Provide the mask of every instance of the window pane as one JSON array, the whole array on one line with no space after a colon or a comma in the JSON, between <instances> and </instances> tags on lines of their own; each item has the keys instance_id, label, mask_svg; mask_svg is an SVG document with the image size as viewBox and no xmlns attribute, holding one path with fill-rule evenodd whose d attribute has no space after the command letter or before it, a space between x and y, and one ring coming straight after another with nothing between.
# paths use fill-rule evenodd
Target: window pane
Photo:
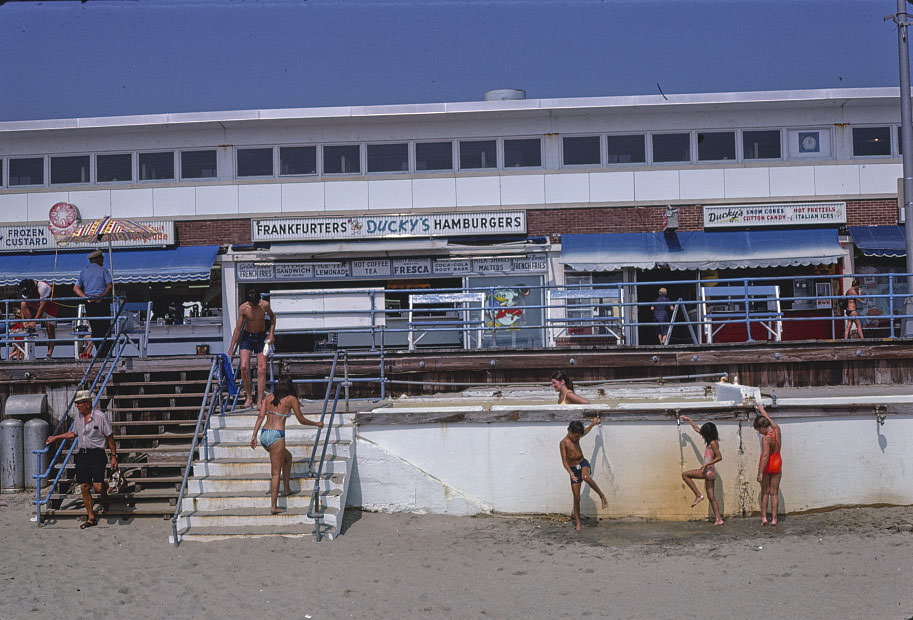
<instances>
[{"instance_id":1,"label":"window pane","mask_svg":"<svg viewBox=\"0 0 913 620\"><path fill-rule=\"evenodd\" d=\"M453 167L453 159L452 144L449 142L437 142L433 143L419 143L415 145L416 157L416 170L451 170Z\"/></svg>"},{"instance_id":2,"label":"window pane","mask_svg":"<svg viewBox=\"0 0 913 620\"><path fill-rule=\"evenodd\" d=\"M871 128L853 128L853 156L891 155L890 138L890 127L873 127Z\"/></svg>"},{"instance_id":3,"label":"window pane","mask_svg":"<svg viewBox=\"0 0 913 620\"><path fill-rule=\"evenodd\" d=\"M51 157L51 184L77 183L89 183L89 155L81 156Z\"/></svg>"},{"instance_id":4,"label":"window pane","mask_svg":"<svg viewBox=\"0 0 913 620\"><path fill-rule=\"evenodd\" d=\"M317 173L316 146L307 146L305 147L280 147L280 175L308 175Z\"/></svg>"},{"instance_id":5,"label":"window pane","mask_svg":"<svg viewBox=\"0 0 913 620\"><path fill-rule=\"evenodd\" d=\"M537 167L541 166L541 141L537 138L530 139L518 139L504 140L504 163L505 167Z\"/></svg>"},{"instance_id":6,"label":"window pane","mask_svg":"<svg viewBox=\"0 0 913 620\"><path fill-rule=\"evenodd\" d=\"M174 179L175 175L174 164L174 152L159 152L157 153L141 153L138 155L139 167L139 176L140 180L167 180Z\"/></svg>"},{"instance_id":7,"label":"window pane","mask_svg":"<svg viewBox=\"0 0 913 620\"><path fill-rule=\"evenodd\" d=\"M195 151L181 152L181 179L212 178L217 177L216 162L216 150L208 150L206 151Z\"/></svg>"},{"instance_id":8,"label":"window pane","mask_svg":"<svg viewBox=\"0 0 913 620\"><path fill-rule=\"evenodd\" d=\"M132 154L114 154L112 155L96 155L96 178L97 182L108 182L129 181L133 181L132 170Z\"/></svg>"},{"instance_id":9,"label":"window pane","mask_svg":"<svg viewBox=\"0 0 913 620\"><path fill-rule=\"evenodd\" d=\"M367 147L367 168L368 172L391 172L408 171L408 144L369 144Z\"/></svg>"},{"instance_id":10,"label":"window pane","mask_svg":"<svg viewBox=\"0 0 913 620\"><path fill-rule=\"evenodd\" d=\"M653 162L669 162L690 161L690 135L686 133L680 134L657 134L652 136L653 146Z\"/></svg>"},{"instance_id":11,"label":"window pane","mask_svg":"<svg viewBox=\"0 0 913 620\"><path fill-rule=\"evenodd\" d=\"M44 162L43 158L27 158L23 159L9 159L9 186L28 185L42 185L44 182L43 174L44 170Z\"/></svg>"},{"instance_id":12,"label":"window pane","mask_svg":"<svg viewBox=\"0 0 913 620\"><path fill-rule=\"evenodd\" d=\"M608 164L624 163L643 163L646 161L645 152L645 140L643 135L609 135L607 143L608 150L607 161Z\"/></svg>"},{"instance_id":13,"label":"window pane","mask_svg":"<svg viewBox=\"0 0 913 620\"><path fill-rule=\"evenodd\" d=\"M600 143L598 135L590 137L567 137L563 138L563 165L577 165L600 164Z\"/></svg>"},{"instance_id":14,"label":"window pane","mask_svg":"<svg viewBox=\"0 0 913 620\"><path fill-rule=\"evenodd\" d=\"M460 169L497 168L496 151L496 142L492 140L484 141L460 141Z\"/></svg>"},{"instance_id":15,"label":"window pane","mask_svg":"<svg viewBox=\"0 0 913 620\"><path fill-rule=\"evenodd\" d=\"M698 160L703 161L731 160L735 159L735 136L734 132L703 132L698 134Z\"/></svg>"},{"instance_id":16,"label":"window pane","mask_svg":"<svg viewBox=\"0 0 913 620\"><path fill-rule=\"evenodd\" d=\"M360 145L347 145L343 146L323 146L323 161L324 172L328 174L355 173L360 173Z\"/></svg>"},{"instance_id":17,"label":"window pane","mask_svg":"<svg viewBox=\"0 0 913 620\"><path fill-rule=\"evenodd\" d=\"M743 155L744 159L777 159L781 158L781 151L780 132L777 130L769 130L767 131L743 131Z\"/></svg>"},{"instance_id":18,"label":"window pane","mask_svg":"<svg viewBox=\"0 0 913 620\"><path fill-rule=\"evenodd\" d=\"M257 176L273 176L273 148L252 148L250 149L238 149L237 154L237 175L240 177Z\"/></svg>"}]
</instances>

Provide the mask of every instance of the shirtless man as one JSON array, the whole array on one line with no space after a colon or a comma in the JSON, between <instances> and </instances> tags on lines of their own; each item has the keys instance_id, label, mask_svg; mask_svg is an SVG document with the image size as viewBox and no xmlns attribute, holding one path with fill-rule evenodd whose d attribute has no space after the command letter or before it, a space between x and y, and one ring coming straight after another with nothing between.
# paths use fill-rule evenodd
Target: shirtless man
<instances>
[{"instance_id":1,"label":"shirtless man","mask_svg":"<svg viewBox=\"0 0 913 620\"><path fill-rule=\"evenodd\" d=\"M569 424L567 436L560 441L560 451L563 465L570 476L571 485L573 496L573 516L575 520L576 530L581 530L580 511L580 502L581 482L585 480L601 499L603 509L608 507L607 499L600 489L590 476L591 472L591 465L584 456L579 444L580 438L587 434L594 427L600 423L600 417L594 417L590 425L584 429L583 423L579 421L574 421Z\"/></svg>"},{"instance_id":2,"label":"shirtless man","mask_svg":"<svg viewBox=\"0 0 913 620\"><path fill-rule=\"evenodd\" d=\"M260 292L254 288L247 292L246 301L239 307L238 316L238 322L233 333L229 354L233 355L236 344L240 344L240 355L241 361L240 370L243 388L246 394L244 408L252 407L254 403L252 396L250 381L250 359L253 351L257 356L258 379L257 402L258 408L265 392L267 357L264 353L264 344L274 342L274 333L276 322L276 317L268 302L260 298ZM270 320L270 329L267 335L265 318L268 313Z\"/></svg>"}]
</instances>

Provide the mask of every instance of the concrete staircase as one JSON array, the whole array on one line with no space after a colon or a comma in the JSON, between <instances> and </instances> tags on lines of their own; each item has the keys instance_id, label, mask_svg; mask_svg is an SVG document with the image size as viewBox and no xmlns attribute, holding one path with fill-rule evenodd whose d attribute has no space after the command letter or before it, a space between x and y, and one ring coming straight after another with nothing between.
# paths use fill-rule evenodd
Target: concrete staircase
<instances>
[{"instance_id":1,"label":"concrete staircase","mask_svg":"<svg viewBox=\"0 0 913 620\"><path fill-rule=\"evenodd\" d=\"M289 497L280 497L277 505L285 511L276 515L270 515L270 469L269 456L259 444L252 450L249 443L256 416L254 409L213 417L207 435L207 444L200 447L200 457L195 461L177 525L179 541L191 540L206 541L222 539L233 536L313 536L315 520L308 515L314 484L319 483L319 495L323 512L323 535L331 539L338 535L342 522L351 468L354 456L354 415L337 413L332 430L320 483L306 476L307 466L317 433L316 427L299 425L293 418L289 419L286 430L286 446L293 456L290 486L294 493ZM319 418L319 407L303 407L304 413L311 419Z\"/></svg>"}]
</instances>

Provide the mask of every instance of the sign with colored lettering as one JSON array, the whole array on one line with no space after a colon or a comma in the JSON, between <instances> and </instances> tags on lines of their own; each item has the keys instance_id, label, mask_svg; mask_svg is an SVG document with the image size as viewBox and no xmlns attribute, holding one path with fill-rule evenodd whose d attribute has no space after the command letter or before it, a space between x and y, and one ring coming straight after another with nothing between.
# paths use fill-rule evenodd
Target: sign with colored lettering
<instances>
[{"instance_id":1,"label":"sign with colored lettering","mask_svg":"<svg viewBox=\"0 0 913 620\"><path fill-rule=\"evenodd\" d=\"M502 211L496 212L440 213L429 214L373 215L342 217L277 218L251 221L253 242L352 239L402 238L409 237L440 237L517 234L526 234L526 214L522 211Z\"/></svg>"},{"instance_id":2,"label":"sign with colored lettering","mask_svg":"<svg viewBox=\"0 0 913 620\"><path fill-rule=\"evenodd\" d=\"M100 242L58 243L47 223L0 225L0 252L16 252L66 250L76 250L83 251L87 248L107 247L108 241ZM147 240L111 241L110 245L115 248L134 247L157 247L175 244L174 221L150 220L134 220L136 223L151 227L157 232L153 237Z\"/></svg>"},{"instance_id":3,"label":"sign with colored lettering","mask_svg":"<svg viewBox=\"0 0 913 620\"><path fill-rule=\"evenodd\" d=\"M703 206L704 228L781 226L794 225L837 225L846 223L846 202L822 202L818 203L781 203L746 205Z\"/></svg>"}]
</instances>

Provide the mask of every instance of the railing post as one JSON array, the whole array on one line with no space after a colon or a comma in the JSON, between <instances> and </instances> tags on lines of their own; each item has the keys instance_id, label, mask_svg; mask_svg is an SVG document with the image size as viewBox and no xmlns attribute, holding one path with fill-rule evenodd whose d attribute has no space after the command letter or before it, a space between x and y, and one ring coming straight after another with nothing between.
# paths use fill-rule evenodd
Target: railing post
<instances>
[{"instance_id":1,"label":"railing post","mask_svg":"<svg viewBox=\"0 0 913 620\"><path fill-rule=\"evenodd\" d=\"M743 279L743 293L745 322L747 333L747 342L753 342L754 340L751 334L751 328L750 309L748 291L748 279Z\"/></svg>"},{"instance_id":2,"label":"railing post","mask_svg":"<svg viewBox=\"0 0 913 620\"><path fill-rule=\"evenodd\" d=\"M893 340L895 338L894 315L895 314L894 307L893 277L894 275L889 273L888 276L889 309L890 338Z\"/></svg>"}]
</instances>

